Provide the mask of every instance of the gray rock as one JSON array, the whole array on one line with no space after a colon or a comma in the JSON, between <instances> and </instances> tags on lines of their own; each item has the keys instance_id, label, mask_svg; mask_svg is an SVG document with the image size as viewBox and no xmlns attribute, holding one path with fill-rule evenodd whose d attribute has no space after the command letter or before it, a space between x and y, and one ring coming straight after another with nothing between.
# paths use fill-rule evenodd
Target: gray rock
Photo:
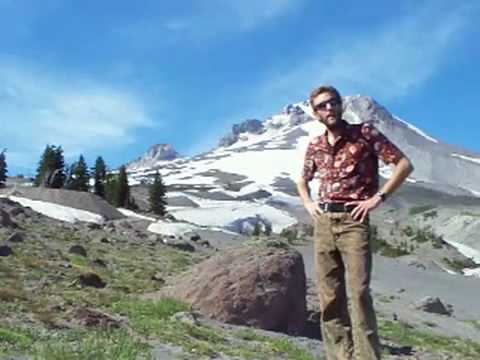
<instances>
[{"instance_id":1,"label":"gray rock","mask_svg":"<svg viewBox=\"0 0 480 360\"><path fill-rule=\"evenodd\" d=\"M9 213L1 209L0 210L0 226L3 227L16 227L16 224L12 221L10 216Z\"/></svg>"},{"instance_id":2,"label":"gray rock","mask_svg":"<svg viewBox=\"0 0 480 360\"><path fill-rule=\"evenodd\" d=\"M164 238L163 239L163 243L169 246L171 246L184 251L193 252L195 251L195 247L188 241L183 239L177 239L174 237L166 237Z\"/></svg>"},{"instance_id":3,"label":"gray rock","mask_svg":"<svg viewBox=\"0 0 480 360\"><path fill-rule=\"evenodd\" d=\"M165 281L162 274L160 273L154 273L156 274L152 275L151 279L160 283L163 284L165 283Z\"/></svg>"},{"instance_id":4,"label":"gray rock","mask_svg":"<svg viewBox=\"0 0 480 360\"><path fill-rule=\"evenodd\" d=\"M81 285L84 286L99 288L104 288L107 284L102 280L100 276L94 273L87 273L79 276L78 280Z\"/></svg>"},{"instance_id":5,"label":"gray rock","mask_svg":"<svg viewBox=\"0 0 480 360\"><path fill-rule=\"evenodd\" d=\"M15 231L12 235L10 235L7 239L8 242L17 243L24 242L25 238L25 233L19 231Z\"/></svg>"},{"instance_id":6,"label":"gray rock","mask_svg":"<svg viewBox=\"0 0 480 360\"><path fill-rule=\"evenodd\" d=\"M190 240L196 242L200 240L201 240L201 238L199 234L193 234L190 236Z\"/></svg>"},{"instance_id":7,"label":"gray rock","mask_svg":"<svg viewBox=\"0 0 480 360\"><path fill-rule=\"evenodd\" d=\"M85 257L87 257L87 252L85 248L81 245L74 245L70 247L69 252L69 253L74 254Z\"/></svg>"},{"instance_id":8,"label":"gray rock","mask_svg":"<svg viewBox=\"0 0 480 360\"><path fill-rule=\"evenodd\" d=\"M12 255L13 255L13 251L11 247L9 245L5 245L4 243L4 245L0 245L0 256L2 257L6 257Z\"/></svg>"},{"instance_id":9,"label":"gray rock","mask_svg":"<svg viewBox=\"0 0 480 360\"><path fill-rule=\"evenodd\" d=\"M154 234L152 234L148 236L148 241L152 242L150 243L155 243L161 241L162 239L160 235Z\"/></svg>"},{"instance_id":10,"label":"gray rock","mask_svg":"<svg viewBox=\"0 0 480 360\"><path fill-rule=\"evenodd\" d=\"M426 312L438 314L451 316L451 313L438 297L435 298L427 296L427 297L421 299L415 303L415 308Z\"/></svg>"},{"instance_id":11,"label":"gray rock","mask_svg":"<svg viewBox=\"0 0 480 360\"><path fill-rule=\"evenodd\" d=\"M96 309L88 308L80 308L75 311L74 315L75 321L83 326L91 328L119 328L122 324L122 319L113 316L100 311Z\"/></svg>"},{"instance_id":12,"label":"gray rock","mask_svg":"<svg viewBox=\"0 0 480 360\"><path fill-rule=\"evenodd\" d=\"M199 325L198 316L199 315L193 312L179 312L177 313L176 313L171 316L171 320L177 321L185 323L192 325Z\"/></svg>"},{"instance_id":13,"label":"gray rock","mask_svg":"<svg viewBox=\"0 0 480 360\"><path fill-rule=\"evenodd\" d=\"M87 224L88 229L93 230L98 230L102 228L102 225L100 224L91 222Z\"/></svg>"},{"instance_id":14,"label":"gray rock","mask_svg":"<svg viewBox=\"0 0 480 360\"><path fill-rule=\"evenodd\" d=\"M107 263L102 259L98 259L100 258L93 260L92 263L93 265L102 267L106 268L107 267Z\"/></svg>"}]
</instances>

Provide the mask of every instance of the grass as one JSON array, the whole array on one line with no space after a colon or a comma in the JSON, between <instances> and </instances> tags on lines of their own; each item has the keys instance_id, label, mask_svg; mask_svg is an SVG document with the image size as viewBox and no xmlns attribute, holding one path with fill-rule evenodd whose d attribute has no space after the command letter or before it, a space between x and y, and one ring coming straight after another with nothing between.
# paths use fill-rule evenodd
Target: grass
<instances>
[{"instance_id":1,"label":"grass","mask_svg":"<svg viewBox=\"0 0 480 360\"><path fill-rule=\"evenodd\" d=\"M394 298L393 296L382 295L376 299L379 300L377 301L384 303L392 303Z\"/></svg>"},{"instance_id":2,"label":"grass","mask_svg":"<svg viewBox=\"0 0 480 360\"><path fill-rule=\"evenodd\" d=\"M382 336L402 346L412 346L427 350L448 353L458 355L463 360L477 360L480 353L480 343L455 337L442 336L417 330L410 325L402 322L396 322L381 320L379 323L379 331Z\"/></svg>"},{"instance_id":3,"label":"grass","mask_svg":"<svg viewBox=\"0 0 480 360\"><path fill-rule=\"evenodd\" d=\"M161 283L151 279L154 273L166 278L188 269L194 264L202 260L206 255L185 252L163 245L145 246L140 241L120 239L109 244L79 238L82 233L59 227L36 224L24 224L25 232L37 234L27 242L18 245L14 256L3 258L0 263L0 278L2 282L0 295L0 355L28 355L37 360L136 359L149 359L151 348L148 344L167 343L181 347L185 358L196 359L213 357L218 355L241 359L268 360L277 358L297 360L313 360L313 356L284 336L264 336L251 329L235 331L177 320L171 316L181 311L190 312L190 306L172 299L140 300L135 297L137 293L154 291L161 288ZM125 316L126 328L111 330L80 328L75 330L58 328L60 324L71 321L76 308L87 306L103 310L107 313ZM103 289L80 287L77 281L79 275L86 271L95 271L108 285ZM70 246L76 243L85 244L89 256L83 257L67 253ZM286 247L286 242L260 237L255 243L282 248ZM102 259L107 267L92 265L93 259ZM382 252L390 251L388 245L383 245ZM111 234L104 235L113 238Z\"/></svg>"},{"instance_id":4,"label":"grass","mask_svg":"<svg viewBox=\"0 0 480 360\"><path fill-rule=\"evenodd\" d=\"M480 320L465 320L465 322L469 324L475 328L475 329L480 331Z\"/></svg>"},{"instance_id":5,"label":"grass","mask_svg":"<svg viewBox=\"0 0 480 360\"><path fill-rule=\"evenodd\" d=\"M373 253L378 253L384 256L390 257L394 258L406 255L410 253L406 248L406 246L393 246L385 240L379 236L377 227L373 225L370 225L370 242Z\"/></svg>"},{"instance_id":6,"label":"grass","mask_svg":"<svg viewBox=\"0 0 480 360\"><path fill-rule=\"evenodd\" d=\"M123 360L150 359L150 347L143 342L133 337L124 329L114 330L69 330L53 333L46 333L43 331L35 331L9 327L0 325L0 355L28 353L36 360L105 360L118 359Z\"/></svg>"},{"instance_id":7,"label":"grass","mask_svg":"<svg viewBox=\"0 0 480 360\"><path fill-rule=\"evenodd\" d=\"M480 213L476 213L469 211L463 211L459 214L461 215L473 217L480 217Z\"/></svg>"},{"instance_id":8,"label":"grass","mask_svg":"<svg viewBox=\"0 0 480 360\"><path fill-rule=\"evenodd\" d=\"M152 359L149 346L134 338L124 330L118 330L114 331L92 331L88 332L82 331L73 331L58 338L51 338L40 344L36 345L33 354L35 360L107 360L116 359L121 360Z\"/></svg>"},{"instance_id":9,"label":"grass","mask_svg":"<svg viewBox=\"0 0 480 360\"><path fill-rule=\"evenodd\" d=\"M298 233L296 229L283 229L280 234L281 237L285 238L288 243L291 244L295 243L296 239L297 241Z\"/></svg>"},{"instance_id":10,"label":"grass","mask_svg":"<svg viewBox=\"0 0 480 360\"><path fill-rule=\"evenodd\" d=\"M294 360L314 360L310 354L294 345L286 338L275 339L265 336L261 336L249 329L233 332L224 331L203 325L171 319L172 315L180 311L189 311L190 307L186 304L167 298L156 300L137 300L131 299L113 304L112 309L127 316L131 325L135 331L144 336L157 339L181 347L195 359L202 357L213 357L223 354L230 356L235 356L245 359L266 360L281 356Z\"/></svg>"},{"instance_id":11,"label":"grass","mask_svg":"<svg viewBox=\"0 0 480 360\"><path fill-rule=\"evenodd\" d=\"M461 272L466 268L472 268L477 266L474 261L468 258L464 260L452 259L450 259L446 257L443 258L444 263L448 265L451 268L456 271Z\"/></svg>"},{"instance_id":12,"label":"grass","mask_svg":"<svg viewBox=\"0 0 480 360\"><path fill-rule=\"evenodd\" d=\"M418 214L426 212L435 208L435 206L430 204L424 204L426 205L421 205L415 206L409 209L409 215L413 216Z\"/></svg>"},{"instance_id":13,"label":"grass","mask_svg":"<svg viewBox=\"0 0 480 360\"><path fill-rule=\"evenodd\" d=\"M19 351L28 349L33 342L32 336L26 330L8 328L0 325L0 354L7 349Z\"/></svg>"}]
</instances>

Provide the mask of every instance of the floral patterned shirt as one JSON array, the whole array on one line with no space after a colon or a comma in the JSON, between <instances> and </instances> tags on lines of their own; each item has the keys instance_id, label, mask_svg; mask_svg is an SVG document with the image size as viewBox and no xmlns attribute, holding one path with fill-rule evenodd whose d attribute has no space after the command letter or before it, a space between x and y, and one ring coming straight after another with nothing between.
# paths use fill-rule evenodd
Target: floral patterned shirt
<instances>
[{"instance_id":1,"label":"floral patterned shirt","mask_svg":"<svg viewBox=\"0 0 480 360\"><path fill-rule=\"evenodd\" d=\"M364 200L369 198L377 192L379 187L378 162L379 157L385 164L396 163L405 155L377 129L370 123L357 124L349 124L344 121L344 130L333 146L328 143L326 132L322 135L316 137L309 144L306 151L302 177L308 182L315 178L319 178L319 202L344 202L354 200Z\"/></svg>"}]
</instances>

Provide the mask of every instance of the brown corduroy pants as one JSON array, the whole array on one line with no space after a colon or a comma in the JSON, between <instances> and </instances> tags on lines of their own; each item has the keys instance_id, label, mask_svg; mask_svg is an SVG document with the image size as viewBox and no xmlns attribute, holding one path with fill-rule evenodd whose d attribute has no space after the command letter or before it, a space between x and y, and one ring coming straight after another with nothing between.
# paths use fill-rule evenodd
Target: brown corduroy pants
<instances>
[{"instance_id":1,"label":"brown corduroy pants","mask_svg":"<svg viewBox=\"0 0 480 360\"><path fill-rule=\"evenodd\" d=\"M355 221L349 213L327 213L322 214L315 223L314 247L317 284L319 292L321 315L321 329L328 360L347 360L356 359L361 360L380 359L380 345L377 330L376 318L369 286L372 266L372 256L369 243L368 219L363 222Z\"/></svg>"}]
</instances>

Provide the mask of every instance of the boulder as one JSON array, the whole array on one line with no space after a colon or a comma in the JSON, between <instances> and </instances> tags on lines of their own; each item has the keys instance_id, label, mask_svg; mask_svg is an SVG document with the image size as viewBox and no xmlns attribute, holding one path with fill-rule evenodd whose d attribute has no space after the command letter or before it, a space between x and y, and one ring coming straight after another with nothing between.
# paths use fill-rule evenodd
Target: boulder
<instances>
[{"instance_id":1,"label":"boulder","mask_svg":"<svg viewBox=\"0 0 480 360\"><path fill-rule=\"evenodd\" d=\"M220 321L238 325L244 325L293 334L301 334L304 328L306 319L306 280L303 259L300 253L285 243L275 240L264 240L251 241L239 247L230 248L195 266L186 274L173 280L169 286L161 292L161 296L170 296L188 302L203 315Z\"/></svg>"},{"instance_id":2,"label":"boulder","mask_svg":"<svg viewBox=\"0 0 480 360\"><path fill-rule=\"evenodd\" d=\"M0 226L3 227L16 227L16 224L12 221L10 216L9 213L1 209L0 210Z\"/></svg>"},{"instance_id":3,"label":"boulder","mask_svg":"<svg viewBox=\"0 0 480 360\"><path fill-rule=\"evenodd\" d=\"M415 303L415 308L426 312L439 314L442 315L446 315L450 316L452 314L451 313L438 297L435 298L428 296L421 299Z\"/></svg>"},{"instance_id":4,"label":"boulder","mask_svg":"<svg viewBox=\"0 0 480 360\"><path fill-rule=\"evenodd\" d=\"M80 308L75 311L74 316L75 320L81 325L86 327L105 328L118 328L122 325L122 321L120 318L107 314L96 309L89 308Z\"/></svg>"},{"instance_id":5,"label":"boulder","mask_svg":"<svg viewBox=\"0 0 480 360\"><path fill-rule=\"evenodd\" d=\"M10 246L3 244L5 245L0 245L0 255L1 257L5 257L9 256L13 254L12 248Z\"/></svg>"},{"instance_id":6,"label":"boulder","mask_svg":"<svg viewBox=\"0 0 480 360\"><path fill-rule=\"evenodd\" d=\"M107 285L106 284L100 277L100 276L94 273L87 273L79 276L79 281L82 286L85 286L99 288L103 288Z\"/></svg>"},{"instance_id":7,"label":"boulder","mask_svg":"<svg viewBox=\"0 0 480 360\"><path fill-rule=\"evenodd\" d=\"M190 239L192 241L196 242L200 240L201 240L201 236L199 234L195 233L193 234L191 234Z\"/></svg>"},{"instance_id":8,"label":"boulder","mask_svg":"<svg viewBox=\"0 0 480 360\"><path fill-rule=\"evenodd\" d=\"M184 238L178 238L178 239L172 236L170 237L166 237L162 240L164 244L168 245L183 251L193 252L195 251L195 247L188 241L183 239Z\"/></svg>"},{"instance_id":9,"label":"boulder","mask_svg":"<svg viewBox=\"0 0 480 360\"><path fill-rule=\"evenodd\" d=\"M25 236L26 235L22 232L16 231L14 233L10 235L7 239L7 242L17 243L24 242Z\"/></svg>"},{"instance_id":10,"label":"boulder","mask_svg":"<svg viewBox=\"0 0 480 360\"><path fill-rule=\"evenodd\" d=\"M87 252L85 248L81 245L74 245L70 247L69 252L69 253L85 257L87 257Z\"/></svg>"}]
</instances>

